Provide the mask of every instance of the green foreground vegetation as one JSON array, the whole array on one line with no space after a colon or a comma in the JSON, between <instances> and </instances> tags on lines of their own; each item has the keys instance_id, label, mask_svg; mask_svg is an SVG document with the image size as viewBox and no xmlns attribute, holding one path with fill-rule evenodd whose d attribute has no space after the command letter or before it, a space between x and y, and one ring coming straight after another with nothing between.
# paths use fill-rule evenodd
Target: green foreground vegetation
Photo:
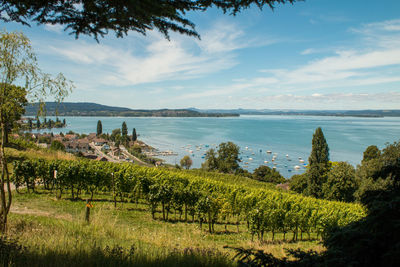
<instances>
[{"instance_id":1,"label":"green foreground vegetation","mask_svg":"<svg viewBox=\"0 0 400 267\"><path fill-rule=\"evenodd\" d=\"M106 265L111 266L158 266L162 265L171 266L235 266L236 264L232 259L235 254L233 250L224 248L225 245L256 248L266 250L278 257L285 257L285 248L323 251L323 248L313 234L309 240L293 242L289 241L283 242L283 236L279 233L275 241L260 242L256 240L251 241L251 236L245 225L229 225L225 230L225 225L217 224L213 234L208 233L205 228L201 230L196 223L179 221L178 215L174 216L167 222L161 220L162 214L161 210L157 210L155 221L148 212L147 203L124 203L118 202L115 209L110 195L98 194L94 197L93 206L90 210L90 224L85 221L86 202L80 199L74 200L66 198L58 199L55 194L40 189L35 193L27 193L26 189L22 189L20 194L14 194L14 202L10 217L9 236L27 248L20 256L11 258L20 267L28 259L31 267L43 265L50 266L102 266ZM83 199L91 195L82 195Z\"/></svg>"}]
</instances>

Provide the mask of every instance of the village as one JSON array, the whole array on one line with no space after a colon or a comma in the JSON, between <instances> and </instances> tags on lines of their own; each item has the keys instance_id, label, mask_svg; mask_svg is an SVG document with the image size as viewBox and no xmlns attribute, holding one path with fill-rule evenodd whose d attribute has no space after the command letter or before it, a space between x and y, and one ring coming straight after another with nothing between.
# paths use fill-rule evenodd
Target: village
<instances>
[{"instance_id":1,"label":"village","mask_svg":"<svg viewBox=\"0 0 400 267\"><path fill-rule=\"evenodd\" d=\"M155 149L141 141L137 140L128 142L124 145L107 139L102 137L107 137L105 134L100 136L95 133L85 134L78 134L73 132L69 132L65 134L61 133L57 134L49 133L25 133L23 137L19 134L12 134L11 137L17 139L22 137L36 143L40 148L57 149L85 158L99 161L120 162L128 162L146 166L159 166L163 163L158 160L153 160L149 162L139 158L137 154L150 155L154 155ZM132 155L129 151L131 147L138 152Z\"/></svg>"}]
</instances>

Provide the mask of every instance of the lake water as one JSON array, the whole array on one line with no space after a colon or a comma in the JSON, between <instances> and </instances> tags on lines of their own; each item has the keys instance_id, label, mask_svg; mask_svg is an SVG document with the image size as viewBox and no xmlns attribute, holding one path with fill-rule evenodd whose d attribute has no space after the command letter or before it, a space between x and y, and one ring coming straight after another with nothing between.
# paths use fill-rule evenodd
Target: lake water
<instances>
[{"instance_id":1,"label":"lake water","mask_svg":"<svg viewBox=\"0 0 400 267\"><path fill-rule=\"evenodd\" d=\"M387 142L391 143L400 139L400 118L365 118L343 117L295 116L242 116L229 118L161 118L129 117L66 117L67 127L63 129L52 129L53 132L66 132L70 130L79 133L87 133L96 132L97 121L102 120L103 132L111 133L113 129L120 128L123 121L127 123L129 135L135 127L140 140L162 151L169 150L178 153L178 156L163 157L168 163L177 164L184 155L190 155L193 160L193 167L198 168L204 160L202 157L206 150L222 142L232 141L241 147L242 167L246 161L247 169L251 171L260 165L265 164L270 167L274 166L271 160L275 152L276 154L275 167L286 177L303 172L311 150L312 135L317 127L321 127L327 140L330 150L330 157L332 161L346 161L354 165L360 164L363 151L370 145L376 145L382 149ZM296 165L302 167L298 170L294 170ZM299 157L303 159L305 163L299 162ZM269 149L272 154L266 154ZM50 130L41 130L45 132Z\"/></svg>"}]
</instances>

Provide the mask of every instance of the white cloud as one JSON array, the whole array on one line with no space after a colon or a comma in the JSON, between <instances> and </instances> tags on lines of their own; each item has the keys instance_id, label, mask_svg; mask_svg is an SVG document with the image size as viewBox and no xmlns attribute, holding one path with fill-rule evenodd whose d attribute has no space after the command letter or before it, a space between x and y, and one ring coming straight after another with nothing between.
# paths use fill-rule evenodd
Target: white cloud
<instances>
[{"instance_id":1,"label":"white cloud","mask_svg":"<svg viewBox=\"0 0 400 267\"><path fill-rule=\"evenodd\" d=\"M400 34L393 34L400 31L400 20L395 20L379 23L375 23L362 26L358 33L362 33L363 38L374 35L374 43L372 41L361 50L352 48L337 50L333 56L327 56L318 58L291 69L275 69L259 70L267 76L254 78L250 81L246 81L250 88L268 86L290 91L309 90L321 90L325 88L346 88L358 86L368 86L388 83L399 82L400 78L398 71L400 64L400 45ZM313 53L315 49L311 48L303 51L301 54L305 55ZM356 32L353 28L352 31Z\"/></svg>"},{"instance_id":2,"label":"white cloud","mask_svg":"<svg viewBox=\"0 0 400 267\"><path fill-rule=\"evenodd\" d=\"M92 42L78 41L69 42L50 46L50 52L59 55L75 63L87 65L87 71L92 68L101 70L91 75L96 81L106 85L121 86L135 85L162 81L191 79L231 68L237 64L234 51L252 46L265 45L269 42L259 42L244 39L244 32L231 24L218 23L211 31L203 33L203 41L197 41L179 36L172 38L169 42L159 34L151 33L145 38L141 39L145 44L143 49L137 51L131 48L120 48ZM131 39L134 44L139 42L138 38Z\"/></svg>"}]
</instances>

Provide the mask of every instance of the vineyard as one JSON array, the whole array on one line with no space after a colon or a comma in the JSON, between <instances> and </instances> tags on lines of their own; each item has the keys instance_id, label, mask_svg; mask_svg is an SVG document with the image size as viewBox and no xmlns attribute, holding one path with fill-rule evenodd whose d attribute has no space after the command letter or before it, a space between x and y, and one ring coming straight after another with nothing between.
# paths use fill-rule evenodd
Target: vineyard
<instances>
[{"instance_id":1,"label":"vineyard","mask_svg":"<svg viewBox=\"0 0 400 267\"><path fill-rule=\"evenodd\" d=\"M365 216L365 212L360 205L319 200L264 187L247 186L243 183L235 182L230 183L219 180L219 174L209 172L207 176L201 173L184 171L180 172L166 169L142 167L130 164L118 164L83 160L79 161L49 160L35 159L14 162L13 180L17 191L22 186L33 192L38 185L51 192L58 198L69 197L76 199L83 194L89 194L93 200L94 195L102 195L113 201L115 206L128 202L135 203L146 203L152 218L167 221L174 220L196 222L202 227L206 224L209 232L214 233L214 224L234 225L239 229L239 224L245 224L252 236L262 241L266 233L270 233L273 240L276 233L282 233L285 240L290 232L292 240L303 239L304 234L309 237L312 232L322 236L326 230L332 227L345 225L358 220ZM229 176L223 175L221 180L226 180Z\"/></svg>"}]
</instances>

